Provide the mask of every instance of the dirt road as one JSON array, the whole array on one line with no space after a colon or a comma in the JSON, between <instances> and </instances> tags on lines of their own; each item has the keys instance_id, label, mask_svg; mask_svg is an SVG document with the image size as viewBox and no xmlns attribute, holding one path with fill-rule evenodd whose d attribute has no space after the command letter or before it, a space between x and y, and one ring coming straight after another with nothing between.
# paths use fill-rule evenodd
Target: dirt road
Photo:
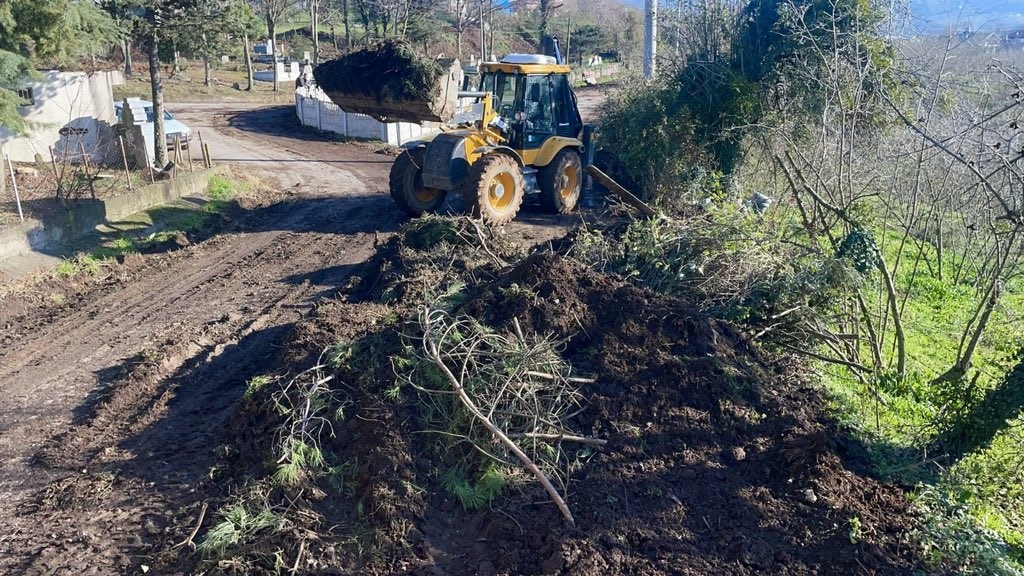
<instances>
[{"instance_id":1,"label":"dirt road","mask_svg":"<svg viewBox=\"0 0 1024 576\"><path fill-rule=\"evenodd\" d=\"M241 214L231 231L179 251L132 260L58 310L44 308L0 312L0 573L107 573L139 570L148 555L186 538L200 511L195 492L217 492L217 447L247 379L266 372L294 322L344 282L353 268L372 253L376 241L397 229L403 219L386 194L387 172L393 158L368 144L343 143L297 126L291 107L260 108L178 104L174 111L208 143L215 161L264 178L292 196L288 200ZM547 216L528 207L508 233L536 243L559 235L576 218Z\"/></svg>"}]
</instances>

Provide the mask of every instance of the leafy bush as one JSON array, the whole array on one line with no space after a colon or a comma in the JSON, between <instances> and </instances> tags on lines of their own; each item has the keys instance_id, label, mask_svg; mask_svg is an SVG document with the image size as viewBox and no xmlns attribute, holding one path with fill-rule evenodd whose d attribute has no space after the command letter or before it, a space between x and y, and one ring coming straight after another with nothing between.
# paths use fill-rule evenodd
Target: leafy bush
<instances>
[{"instance_id":1,"label":"leafy bush","mask_svg":"<svg viewBox=\"0 0 1024 576\"><path fill-rule=\"evenodd\" d=\"M729 174L741 158L739 127L750 121L757 106L755 88L725 68L712 69L706 64L691 64L666 81L628 84L609 103L601 124L601 141L608 143L603 149L610 161L609 171L648 198L672 194L685 189L695 175L693 167L710 166Z\"/></svg>"},{"instance_id":2,"label":"leafy bush","mask_svg":"<svg viewBox=\"0 0 1024 576\"><path fill-rule=\"evenodd\" d=\"M965 576L1020 576L1024 573L1012 562L1005 542L994 532L978 524L969 506L949 492L931 487L926 487L917 494L914 504L923 519L922 525L910 533L910 538L921 546L930 570L950 569Z\"/></svg>"}]
</instances>

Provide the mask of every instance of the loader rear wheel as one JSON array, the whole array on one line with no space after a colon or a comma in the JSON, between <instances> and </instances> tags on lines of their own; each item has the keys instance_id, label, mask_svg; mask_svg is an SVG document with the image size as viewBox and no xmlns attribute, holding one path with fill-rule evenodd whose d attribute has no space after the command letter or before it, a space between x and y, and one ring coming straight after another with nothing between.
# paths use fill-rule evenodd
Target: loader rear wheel
<instances>
[{"instance_id":1,"label":"loader rear wheel","mask_svg":"<svg viewBox=\"0 0 1024 576\"><path fill-rule=\"evenodd\" d=\"M546 210L554 213L565 214L575 209L581 195L582 175L582 165L580 156L576 151L569 149L563 149L555 157L550 164L540 169L538 175L542 204Z\"/></svg>"},{"instance_id":2,"label":"loader rear wheel","mask_svg":"<svg viewBox=\"0 0 1024 576\"><path fill-rule=\"evenodd\" d=\"M510 156L500 153L493 153L484 156L471 166L466 182L466 199L471 202L475 200L474 211L487 225L502 225L514 219L523 202L524 190L523 174L519 164Z\"/></svg>"},{"instance_id":3,"label":"loader rear wheel","mask_svg":"<svg viewBox=\"0 0 1024 576\"><path fill-rule=\"evenodd\" d=\"M433 188L424 187L422 181L422 169L425 152L424 148L414 148L402 152L396 159L392 166L389 177L390 195L398 206L408 215L415 216L434 212L443 205L446 195L446 191Z\"/></svg>"}]
</instances>

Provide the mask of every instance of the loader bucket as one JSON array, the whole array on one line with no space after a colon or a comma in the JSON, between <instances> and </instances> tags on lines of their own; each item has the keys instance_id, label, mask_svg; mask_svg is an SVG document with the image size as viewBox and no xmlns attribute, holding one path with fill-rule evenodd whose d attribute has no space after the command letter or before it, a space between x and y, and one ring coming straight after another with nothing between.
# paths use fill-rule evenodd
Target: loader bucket
<instances>
[{"instance_id":1,"label":"loader bucket","mask_svg":"<svg viewBox=\"0 0 1024 576\"><path fill-rule=\"evenodd\" d=\"M460 63L455 59L439 60L421 58L405 43L394 41L387 41L376 46L362 50L322 64L314 70L314 77L318 85L334 103L347 112L365 114L385 122L401 121L418 122L430 121L447 123L457 112L459 90L463 73Z\"/></svg>"}]
</instances>

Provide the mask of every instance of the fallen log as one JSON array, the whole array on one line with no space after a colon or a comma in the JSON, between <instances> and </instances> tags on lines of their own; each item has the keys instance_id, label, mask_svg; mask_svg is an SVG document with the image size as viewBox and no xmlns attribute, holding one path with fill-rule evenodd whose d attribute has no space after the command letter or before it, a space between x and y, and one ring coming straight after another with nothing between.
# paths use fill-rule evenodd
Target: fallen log
<instances>
[{"instance_id":1,"label":"fallen log","mask_svg":"<svg viewBox=\"0 0 1024 576\"><path fill-rule=\"evenodd\" d=\"M591 164L585 168L585 171L593 177L600 183L617 195L627 204L635 208L648 217L654 217L656 214L655 210L624 188L603 172Z\"/></svg>"}]
</instances>

